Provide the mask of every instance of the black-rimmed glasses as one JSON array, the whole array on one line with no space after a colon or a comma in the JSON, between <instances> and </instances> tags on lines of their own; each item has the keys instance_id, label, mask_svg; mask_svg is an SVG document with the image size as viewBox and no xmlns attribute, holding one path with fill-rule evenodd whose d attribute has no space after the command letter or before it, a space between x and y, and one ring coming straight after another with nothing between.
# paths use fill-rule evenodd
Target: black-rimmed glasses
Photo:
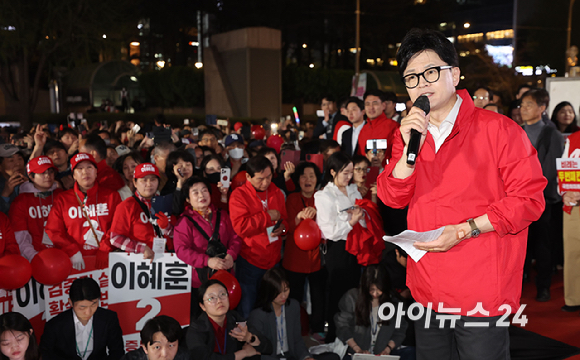
<instances>
[{"instance_id":1,"label":"black-rimmed glasses","mask_svg":"<svg viewBox=\"0 0 580 360\"><path fill-rule=\"evenodd\" d=\"M434 83L438 81L440 77L440 71L453 68L454 66L446 65L444 66L440 66L428 68L424 72L420 73L413 73L402 77L402 80L406 87L410 89L417 87L419 85L419 81L421 76L429 83Z\"/></svg>"}]
</instances>

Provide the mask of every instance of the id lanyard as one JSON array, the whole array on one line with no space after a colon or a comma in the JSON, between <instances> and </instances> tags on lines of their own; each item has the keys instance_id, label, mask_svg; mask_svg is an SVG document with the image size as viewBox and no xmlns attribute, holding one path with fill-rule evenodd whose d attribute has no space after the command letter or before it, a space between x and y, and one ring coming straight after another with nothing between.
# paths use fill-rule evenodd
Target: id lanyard
<instances>
[{"instance_id":1,"label":"id lanyard","mask_svg":"<svg viewBox=\"0 0 580 360\"><path fill-rule=\"evenodd\" d=\"M284 305L281 306L280 323L278 323L278 318L276 319L277 325L277 332L280 350L281 355L284 356L284 327L284 320L285 316Z\"/></svg>"},{"instance_id":2,"label":"id lanyard","mask_svg":"<svg viewBox=\"0 0 580 360\"><path fill-rule=\"evenodd\" d=\"M78 346L78 342L76 345L77 353L79 357L84 360L86 354L88 350L88 348L92 335L93 331L93 327L91 325L91 329L87 341L84 352L81 355L81 352Z\"/></svg>"},{"instance_id":3,"label":"id lanyard","mask_svg":"<svg viewBox=\"0 0 580 360\"><path fill-rule=\"evenodd\" d=\"M224 343L223 351L222 348L220 346L219 342L217 338L217 336L215 340L218 348L218 352L223 355L225 355L227 340L227 329L224 329L224 340L223 345Z\"/></svg>"},{"instance_id":4,"label":"id lanyard","mask_svg":"<svg viewBox=\"0 0 580 360\"><path fill-rule=\"evenodd\" d=\"M262 204L264 210L266 211L270 210L268 208L268 188L266 191L266 200L262 200L258 194L256 192L256 195Z\"/></svg>"}]
</instances>

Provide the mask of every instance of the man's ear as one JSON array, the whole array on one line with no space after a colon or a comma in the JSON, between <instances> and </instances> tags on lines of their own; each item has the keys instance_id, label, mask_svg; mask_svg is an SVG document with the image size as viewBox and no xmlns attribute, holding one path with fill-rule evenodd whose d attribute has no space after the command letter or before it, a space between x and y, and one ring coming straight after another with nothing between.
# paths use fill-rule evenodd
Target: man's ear
<instances>
[{"instance_id":1,"label":"man's ear","mask_svg":"<svg viewBox=\"0 0 580 360\"><path fill-rule=\"evenodd\" d=\"M148 355L147 348L145 345L146 344L141 343L141 347L142 347L146 355Z\"/></svg>"}]
</instances>

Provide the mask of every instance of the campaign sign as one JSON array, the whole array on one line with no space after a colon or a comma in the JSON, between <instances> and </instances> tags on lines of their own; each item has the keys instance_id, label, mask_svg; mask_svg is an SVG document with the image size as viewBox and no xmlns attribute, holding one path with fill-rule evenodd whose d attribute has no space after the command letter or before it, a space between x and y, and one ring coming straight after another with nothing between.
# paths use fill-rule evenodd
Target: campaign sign
<instances>
[{"instance_id":1,"label":"campaign sign","mask_svg":"<svg viewBox=\"0 0 580 360\"><path fill-rule=\"evenodd\" d=\"M557 166L558 177L559 187L561 192L572 191L580 191L580 158L556 158Z\"/></svg>"},{"instance_id":2,"label":"campaign sign","mask_svg":"<svg viewBox=\"0 0 580 360\"><path fill-rule=\"evenodd\" d=\"M21 288L10 291L0 289L0 314L11 312L18 312L28 318L35 330L35 333L38 339L39 339L43 332L44 326L46 322L44 315L45 310L44 293L44 285L37 282L33 278Z\"/></svg>"},{"instance_id":3,"label":"campaign sign","mask_svg":"<svg viewBox=\"0 0 580 360\"><path fill-rule=\"evenodd\" d=\"M177 258L175 254L165 253L160 257L156 257L154 261L143 259L143 254L118 253L110 253L109 258L110 283L109 288L109 309L115 311L118 315L123 334L126 352L135 349L139 346L139 333L142 329L146 321L158 315L165 315L173 317L183 326L189 325L190 319L190 295L192 271L191 267Z\"/></svg>"},{"instance_id":4,"label":"campaign sign","mask_svg":"<svg viewBox=\"0 0 580 360\"><path fill-rule=\"evenodd\" d=\"M71 308L69 301L69 289L75 279L86 277L91 277L99 284L101 291L101 296L100 307L108 308L108 291L109 281L108 277L109 269L95 269L95 256L83 256L86 268L81 271L73 270L73 273L64 281L53 286L48 285L44 286L45 312L46 321L48 321L62 312Z\"/></svg>"}]
</instances>

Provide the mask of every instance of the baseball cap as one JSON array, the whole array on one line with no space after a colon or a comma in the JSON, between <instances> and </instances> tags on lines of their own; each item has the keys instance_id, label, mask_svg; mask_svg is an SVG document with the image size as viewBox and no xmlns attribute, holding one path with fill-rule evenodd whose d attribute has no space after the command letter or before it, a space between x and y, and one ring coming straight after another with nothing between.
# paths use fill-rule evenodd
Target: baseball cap
<instances>
[{"instance_id":1,"label":"baseball cap","mask_svg":"<svg viewBox=\"0 0 580 360\"><path fill-rule=\"evenodd\" d=\"M234 130L237 131L244 126L243 125L241 122L236 122L234 125Z\"/></svg>"},{"instance_id":2,"label":"baseball cap","mask_svg":"<svg viewBox=\"0 0 580 360\"><path fill-rule=\"evenodd\" d=\"M131 152L131 149L125 145L118 145L115 149L118 155L121 156L128 154Z\"/></svg>"},{"instance_id":3,"label":"baseball cap","mask_svg":"<svg viewBox=\"0 0 580 360\"><path fill-rule=\"evenodd\" d=\"M238 142L242 144L244 144L244 140L242 136L238 134L231 134L227 136L225 140L225 145L226 147L234 143L234 142Z\"/></svg>"},{"instance_id":4,"label":"baseball cap","mask_svg":"<svg viewBox=\"0 0 580 360\"><path fill-rule=\"evenodd\" d=\"M57 169L50 158L46 156L39 156L29 161L26 167L28 176L32 173L39 174L43 173L50 168L54 168L57 172Z\"/></svg>"},{"instance_id":5,"label":"baseball cap","mask_svg":"<svg viewBox=\"0 0 580 360\"><path fill-rule=\"evenodd\" d=\"M76 155L72 157L70 161L71 163L71 168L74 172L74 170L79 163L83 161L89 161L96 167L97 167L97 163L92 155L91 155L87 153L77 153Z\"/></svg>"},{"instance_id":6,"label":"baseball cap","mask_svg":"<svg viewBox=\"0 0 580 360\"><path fill-rule=\"evenodd\" d=\"M134 171L134 179L137 179L142 178L148 175L154 175L160 178L159 170L158 169L154 164L148 163L142 163L137 166Z\"/></svg>"},{"instance_id":7,"label":"baseball cap","mask_svg":"<svg viewBox=\"0 0 580 360\"><path fill-rule=\"evenodd\" d=\"M0 146L0 157L5 158L10 157L19 152L21 150L18 146L10 144L5 144Z\"/></svg>"}]
</instances>

